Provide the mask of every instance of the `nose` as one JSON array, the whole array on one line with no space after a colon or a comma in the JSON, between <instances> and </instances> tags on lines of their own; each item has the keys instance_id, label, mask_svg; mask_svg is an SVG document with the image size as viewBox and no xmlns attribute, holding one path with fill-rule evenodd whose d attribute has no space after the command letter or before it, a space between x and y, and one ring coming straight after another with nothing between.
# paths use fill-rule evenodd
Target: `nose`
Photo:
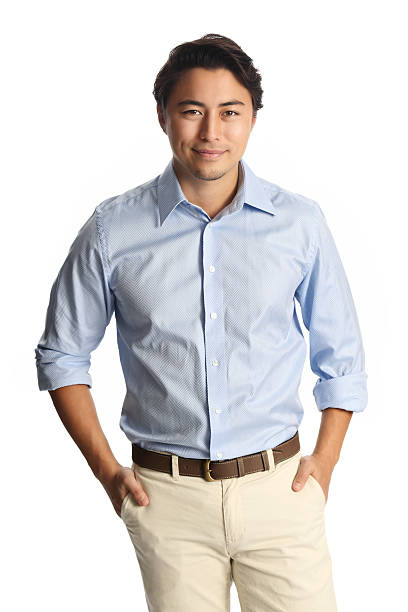
<instances>
[{"instance_id":1,"label":"nose","mask_svg":"<svg viewBox=\"0 0 408 612\"><path fill-rule=\"evenodd\" d=\"M200 124L200 138L206 141L211 142L219 140L221 129L221 119L215 115L208 113L204 115L202 120Z\"/></svg>"}]
</instances>

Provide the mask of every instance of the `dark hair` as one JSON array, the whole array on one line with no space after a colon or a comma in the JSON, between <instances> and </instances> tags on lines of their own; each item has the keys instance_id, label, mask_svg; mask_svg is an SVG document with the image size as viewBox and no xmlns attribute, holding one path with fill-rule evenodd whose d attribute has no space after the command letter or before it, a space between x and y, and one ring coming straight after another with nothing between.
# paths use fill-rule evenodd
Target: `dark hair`
<instances>
[{"instance_id":1,"label":"dark hair","mask_svg":"<svg viewBox=\"0 0 408 612\"><path fill-rule=\"evenodd\" d=\"M262 100L261 75L253 65L252 59L231 39L217 34L207 34L202 37L193 41L182 43L171 50L167 61L162 67L157 75L154 85L153 94L161 110L165 112L168 99L172 89L183 72L191 68L202 67L210 69L225 68L231 71L247 90L251 93L254 117L259 109L263 107Z\"/></svg>"}]
</instances>

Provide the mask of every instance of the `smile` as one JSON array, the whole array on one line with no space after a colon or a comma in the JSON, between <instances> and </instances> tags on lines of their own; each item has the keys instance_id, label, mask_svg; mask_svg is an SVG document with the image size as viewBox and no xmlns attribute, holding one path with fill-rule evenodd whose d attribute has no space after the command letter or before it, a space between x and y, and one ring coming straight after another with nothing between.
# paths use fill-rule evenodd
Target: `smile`
<instances>
[{"instance_id":1,"label":"smile","mask_svg":"<svg viewBox=\"0 0 408 612\"><path fill-rule=\"evenodd\" d=\"M210 159L216 159L220 157L226 151L223 151L215 153L210 153L198 151L194 149L193 150L194 152L203 158Z\"/></svg>"}]
</instances>

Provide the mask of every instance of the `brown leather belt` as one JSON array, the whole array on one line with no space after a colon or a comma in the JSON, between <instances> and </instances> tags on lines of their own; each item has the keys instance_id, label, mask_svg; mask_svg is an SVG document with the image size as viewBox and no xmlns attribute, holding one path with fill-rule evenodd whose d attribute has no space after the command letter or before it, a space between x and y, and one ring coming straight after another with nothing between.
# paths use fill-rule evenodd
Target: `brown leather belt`
<instances>
[{"instance_id":1,"label":"brown leather belt","mask_svg":"<svg viewBox=\"0 0 408 612\"><path fill-rule=\"evenodd\" d=\"M263 450L256 453L234 458L219 461L215 460L178 457L179 475L202 477L209 481L243 476L247 474L270 469L267 451ZM172 474L172 454L164 454L143 448L132 442L132 458L135 463L140 466ZM295 455L300 449L299 435L297 431L293 437L281 443L272 449L275 465L282 461Z\"/></svg>"}]
</instances>

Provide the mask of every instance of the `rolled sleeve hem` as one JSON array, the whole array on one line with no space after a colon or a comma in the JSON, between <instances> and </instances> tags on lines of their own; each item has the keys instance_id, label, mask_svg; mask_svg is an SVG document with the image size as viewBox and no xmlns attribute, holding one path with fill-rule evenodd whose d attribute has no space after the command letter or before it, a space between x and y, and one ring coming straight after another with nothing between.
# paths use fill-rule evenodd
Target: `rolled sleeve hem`
<instances>
[{"instance_id":1,"label":"rolled sleeve hem","mask_svg":"<svg viewBox=\"0 0 408 612\"><path fill-rule=\"evenodd\" d=\"M60 380L45 378L38 378L38 386L40 391L47 390L54 390L61 387L78 384L85 384L92 388L92 380L90 375L85 375L81 376L77 376L69 378L60 379Z\"/></svg>"},{"instance_id":2,"label":"rolled sleeve hem","mask_svg":"<svg viewBox=\"0 0 408 612\"><path fill-rule=\"evenodd\" d=\"M329 407L338 408L355 412L361 412L366 408L368 400L367 387L367 373L361 373L346 375L325 380L319 379L314 387L313 392L318 410L321 411Z\"/></svg>"}]
</instances>

